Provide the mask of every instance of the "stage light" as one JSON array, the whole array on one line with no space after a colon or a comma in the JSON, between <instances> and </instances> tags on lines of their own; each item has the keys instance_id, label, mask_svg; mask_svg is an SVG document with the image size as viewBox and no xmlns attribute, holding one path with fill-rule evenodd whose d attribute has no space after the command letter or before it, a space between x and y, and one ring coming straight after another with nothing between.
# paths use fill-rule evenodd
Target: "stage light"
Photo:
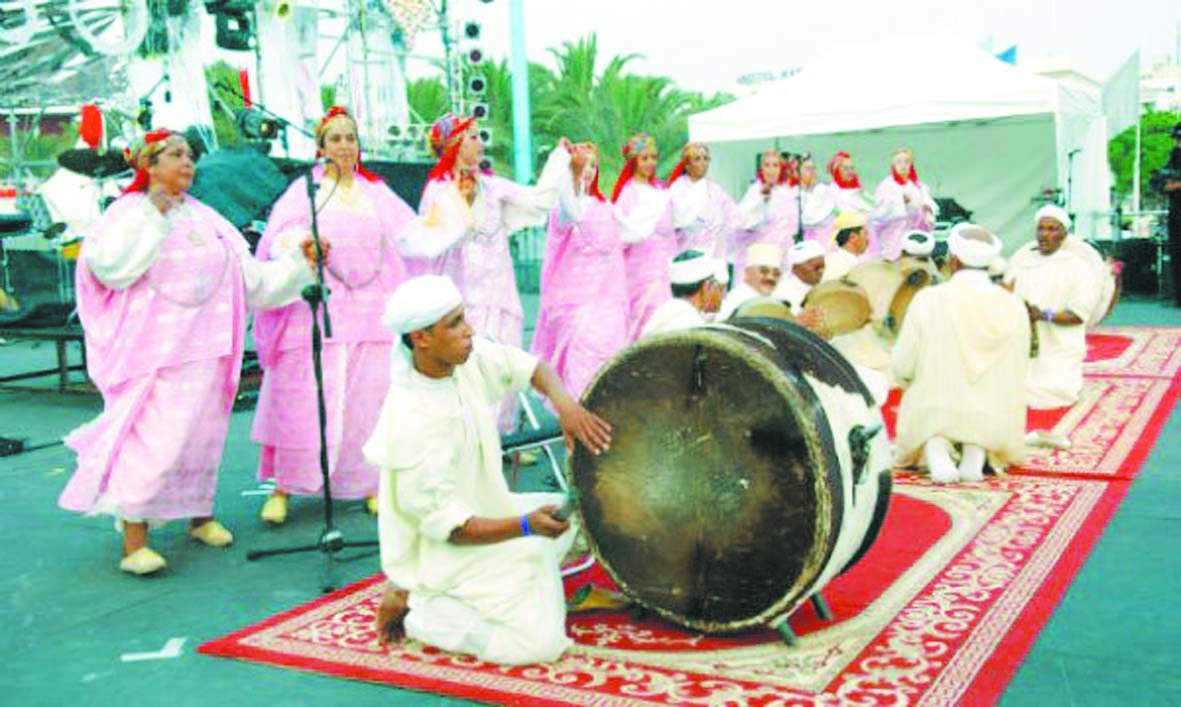
<instances>
[{"instance_id":1,"label":"stage light","mask_svg":"<svg viewBox=\"0 0 1181 707\"><path fill-rule=\"evenodd\" d=\"M468 21L463 28L463 33L464 37L471 40L475 40L479 38L481 33L481 28L480 24L474 21Z\"/></svg>"},{"instance_id":2,"label":"stage light","mask_svg":"<svg viewBox=\"0 0 1181 707\"><path fill-rule=\"evenodd\" d=\"M405 132L406 126L398 125L395 124L388 127L388 133L391 138L398 139L402 138Z\"/></svg>"},{"instance_id":3,"label":"stage light","mask_svg":"<svg viewBox=\"0 0 1181 707\"><path fill-rule=\"evenodd\" d=\"M215 15L215 45L222 49L234 51L242 51L251 49L250 41L254 33L249 16L243 13L221 12Z\"/></svg>"},{"instance_id":4,"label":"stage light","mask_svg":"<svg viewBox=\"0 0 1181 707\"><path fill-rule=\"evenodd\" d=\"M484 93L487 88L487 80L481 75L477 75L469 78L467 85L468 91L473 94L479 95Z\"/></svg>"},{"instance_id":5,"label":"stage light","mask_svg":"<svg viewBox=\"0 0 1181 707\"><path fill-rule=\"evenodd\" d=\"M254 140L270 140L275 138L279 133L281 126L279 122L257 109L251 109L241 110L236 117L236 124L238 128L246 138Z\"/></svg>"},{"instance_id":6,"label":"stage light","mask_svg":"<svg viewBox=\"0 0 1181 707\"><path fill-rule=\"evenodd\" d=\"M489 107L487 103L481 102L472 104L471 111L472 116L477 119L482 119L486 118L489 112Z\"/></svg>"},{"instance_id":7,"label":"stage light","mask_svg":"<svg viewBox=\"0 0 1181 707\"><path fill-rule=\"evenodd\" d=\"M474 66L480 64L484 59L483 50L477 47L473 47L467 51L465 57L469 64Z\"/></svg>"},{"instance_id":8,"label":"stage light","mask_svg":"<svg viewBox=\"0 0 1181 707\"><path fill-rule=\"evenodd\" d=\"M477 134L482 143L486 145L490 144L492 137L492 129L485 127L479 129Z\"/></svg>"}]
</instances>

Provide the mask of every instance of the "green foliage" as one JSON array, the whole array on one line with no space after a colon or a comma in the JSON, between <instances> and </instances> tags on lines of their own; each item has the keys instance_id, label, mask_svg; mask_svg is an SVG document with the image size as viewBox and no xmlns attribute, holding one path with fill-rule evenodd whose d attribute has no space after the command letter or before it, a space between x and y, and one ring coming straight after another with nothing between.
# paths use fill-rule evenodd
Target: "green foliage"
<instances>
[{"instance_id":1,"label":"green foliage","mask_svg":"<svg viewBox=\"0 0 1181 707\"><path fill-rule=\"evenodd\" d=\"M205 72L215 132L218 143L222 147L245 142L245 139L238 130L235 124L234 112L243 109L243 101L233 92L221 86L239 86L238 69L224 60L205 67Z\"/></svg>"},{"instance_id":2,"label":"green foliage","mask_svg":"<svg viewBox=\"0 0 1181 707\"><path fill-rule=\"evenodd\" d=\"M26 171L21 174L30 174L39 179L49 178L57 168L56 157L62 153L77 146L79 138L79 124L75 122L64 125L61 134L42 134L18 127L26 124L26 120L19 120L16 135L16 141L19 145L18 152L21 167ZM0 180L13 179L14 157L11 136L4 136L0 143Z\"/></svg>"},{"instance_id":3,"label":"green foliage","mask_svg":"<svg viewBox=\"0 0 1181 707\"><path fill-rule=\"evenodd\" d=\"M634 75L626 70L637 54L612 57L598 73L597 37L593 34L551 50L557 70L533 62L529 67L532 142L536 152L536 169L563 136L575 142L592 141L601 152L600 185L605 193L611 189L623 163L620 151L626 138L644 129L653 134L662 155L659 172L663 177L679 159L680 149L688 139L687 116L732 101L732 96L720 94L708 97L679 89L669 78ZM487 151L501 173L510 171L513 157L511 73L506 61L487 62L476 69L467 69L465 77L477 72L487 78L488 88L484 98L491 112L481 124L492 130L493 140ZM414 118L430 123L450 109L444 79L433 77L415 80L407 84L408 101Z\"/></svg>"},{"instance_id":4,"label":"green foliage","mask_svg":"<svg viewBox=\"0 0 1181 707\"><path fill-rule=\"evenodd\" d=\"M1141 163L1140 186L1143 208L1154 208L1163 206L1164 200L1162 196L1151 191L1148 184L1152 171L1164 165L1173 146L1173 141L1170 135L1172 128L1181 119L1175 114L1169 112L1150 111L1141 115ZM1114 190L1122 197L1128 197L1133 193L1132 183L1134 172L1135 135L1136 127L1132 125L1109 141L1108 150L1109 165L1114 175Z\"/></svg>"}]
</instances>

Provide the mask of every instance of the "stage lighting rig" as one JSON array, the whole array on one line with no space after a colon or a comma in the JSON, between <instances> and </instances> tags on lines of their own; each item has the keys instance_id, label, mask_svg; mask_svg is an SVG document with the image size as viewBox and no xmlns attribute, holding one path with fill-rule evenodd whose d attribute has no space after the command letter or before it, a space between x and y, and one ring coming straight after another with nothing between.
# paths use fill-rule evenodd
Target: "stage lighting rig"
<instances>
[{"instance_id":1,"label":"stage lighting rig","mask_svg":"<svg viewBox=\"0 0 1181 707\"><path fill-rule=\"evenodd\" d=\"M280 122L257 109L252 108L240 111L236 116L236 124L241 133L250 140L271 140L277 137L283 127Z\"/></svg>"},{"instance_id":2,"label":"stage lighting rig","mask_svg":"<svg viewBox=\"0 0 1181 707\"><path fill-rule=\"evenodd\" d=\"M467 21L463 27L463 36L469 40L479 40L481 33L481 27L479 23L474 21Z\"/></svg>"},{"instance_id":3,"label":"stage lighting rig","mask_svg":"<svg viewBox=\"0 0 1181 707\"><path fill-rule=\"evenodd\" d=\"M477 95L483 95L487 88L487 79L482 75L476 75L469 78L467 84L468 91L472 94Z\"/></svg>"},{"instance_id":4,"label":"stage lighting rig","mask_svg":"<svg viewBox=\"0 0 1181 707\"><path fill-rule=\"evenodd\" d=\"M480 120L487 118L489 111L489 107L487 103L483 102L476 102L471 105L471 116Z\"/></svg>"}]
</instances>

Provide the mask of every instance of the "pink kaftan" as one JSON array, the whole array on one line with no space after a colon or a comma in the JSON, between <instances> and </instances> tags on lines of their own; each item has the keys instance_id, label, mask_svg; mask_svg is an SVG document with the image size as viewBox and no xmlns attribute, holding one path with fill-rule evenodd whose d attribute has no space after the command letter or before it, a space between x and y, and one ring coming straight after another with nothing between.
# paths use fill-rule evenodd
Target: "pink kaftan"
<instances>
[{"instance_id":1,"label":"pink kaftan","mask_svg":"<svg viewBox=\"0 0 1181 707\"><path fill-rule=\"evenodd\" d=\"M731 258L735 268L736 279L740 279L745 266L745 251L748 246L758 243L771 243L780 247L784 255L784 269L786 273L786 255L796 238L799 221L797 197L798 189L780 184L773 187L769 198L765 198L762 193L763 184L757 180L747 190L739 204L740 211L746 220L746 228L735 233Z\"/></svg>"},{"instance_id":2,"label":"pink kaftan","mask_svg":"<svg viewBox=\"0 0 1181 707\"><path fill-rule=\"evenodd\" d=\"M540 308L530 351L553 366L570 394L579 398L600 368L627 344L628 304L623 249L611 205L588 195L574 199L562 199L574 208L556 208L550 217L541 276Z\"/></svg>"},{"instance_id":3,"label":"pink kaftan","mask_svg":"<svg viewBox=\"0 0 1181 707\"><path fill-rule=\"evenodd\" d=\"M319 183L317 223L321 235L332 247L324 272L333 337L324 339L322 355L329 470L334 497L353 500L377 493L379 471L365 460L360 450L375 424L386 393L392 337L381 321L385 300L407 276L397 243L400 232L415 213L383 183L356 177L347 191L323 179L322 168L312 174ZM299 301L282 308L258 311L253 331L264 375L251 435L261 446L259 480L274 479L278 488L290 493L310 495L322 492L316 392L311 356L311 314L306 302ZM273 258L295 249L311 229L306 184L299 179L277 200L258 248L258 258Z\"/></svg>"},{"instance_id":4,"label":"pink kaftan","mask_svg":"<svg viewBox=\"0 0 1181 707\"><path fill-rule=\"evenodd\" d=\"M118 198L85 240L77 271L78 312L85 334L89 374L104 398L101 415L70 433L64 442L77 453L78 466L58 501L63 508L85 513L108 513L129 521L211 516L218 472L240 371L247 303L278 304L295 299L311 273L301 260L292 259L264 265L252 258L244 238L216 212L189 196L164 217L141 193Z\"/></svg>"},{"instance_id":5,"label":"pink kaftan","mask_svg":"<svg viewBox=\"0 0 1181 707\"><path fill-rule=\"evenodd\" d=\"M673 224L672 203L668 191L634 179L624 186L615 205L615 216L624 246L624 257L629 308L628 323L629 328L628 341L637 341L647 320L660 305L672 297L669 271L672 259L678 253L676 235Z\"/></svg>"},{"instance_id":6,"label":"pink kaftan","mask_svg":"<svg viewBox=\"0 0 1181 707\"><path fill-rule=\"evenodd\" d=\"M694 181L688 175L682 175L668 187L673 204L674 226L676 230L678 252L696 250L729 263L734 230L746 226L752 220L741 212L732 198L717 184L706 177Z\"/></svg>"},{"instance_id":7,"label":"pink kaftan","mask_svg":"<svg viewBox=\"0 0 1181 707\"><path fill-rule=\"evenodd\" d=\"M937 206L926 185L921 182L909 181L902 185L897 183L892 174L880 183L875 192L875 205L871 225L877 241L868 252L887 260L897 260L902 252L902 240L910 230L921 230L929 232L933 229Z\"/></svg>"}]
</instances>

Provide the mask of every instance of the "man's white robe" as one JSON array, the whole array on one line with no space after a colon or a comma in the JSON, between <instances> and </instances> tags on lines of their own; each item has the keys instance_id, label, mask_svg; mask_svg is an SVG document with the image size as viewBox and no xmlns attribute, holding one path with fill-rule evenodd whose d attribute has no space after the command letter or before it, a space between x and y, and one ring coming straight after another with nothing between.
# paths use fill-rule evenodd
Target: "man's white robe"
<instances>
[{"instance_id":1,"label":"man's white robe","mask_svg":"<svg viewBox=\"0 0 1181 707\"><path fill-rule=\"evenodd\" d=\"M894 376L905 389L898 413L896 456L901 464L915 464L925 443L936 435L955 443L973 444L986 450L993 465L1002 467L1020 460L1023 450L1025 419L1024 384L1028 362L1030 332L1026 310L1019 298L993 283L983 270L960 270L946 283L922 289L913 299L892 353Z\"/></svg>"},{"instance_id":2,"label":"man's white robe","mask_svg":"<svg viewBox=\"0 0 1181 707\"><path fill-rule=\"evenodd\" d=\"M1086 320L1103 292L1105 282L1098 277L1093 264L1083 255L1084 251L1070 242L1073 237L1069 238L1054 254L1045 257L1038 251L1036 241L1021 247L1011 258L1004 279L1005 284L1011 283L1017 295L1040 309L1067 310ZM1078 399L1083 383L1083 363L1086 354L1085 325L1064 326L1038 320L1036 326L1039 352L1028 367L1027 400L1029 407L1037 409L1057 408L1074 404Z\"/></svg>"},{"instance_id":3,"label":"man's white robe","mask_svg":"<svg viewBox=\"0 0 1181 707\"><path fill-rule=\"evenodd\" d=\"M714 321L724 321L730 318L737 309L748 301L764 296L745 282L740 282L731 290L727 293L723 299Z\"/></svg>"},{"instance_id":4,"label":"man's white robe","mask_svg":"<svg viewBox=\"0 0 1181 707\"><path fill-rule=\"evenodd\" d=\"M514 348L479 339L469 359L445 379L431 379L415 371L403 347L393 357L390 387L376 427L364 448L366 458L381 469L378 519L382 567L392 584L409 591L410 610L405 625L408 636L423 643L505 665L553 661L572 643L565 633L565 603L558 563L574 537L570 531L557 540L539 536L522 537L487 545L455 545L447 540L469 517L499 518L517 516L553 500L552 494L511 494L503 474L495 410L505 395L526 389L537 365L537 358Z\"/></svg>"},{"instance_id":5,"label":"man's white robe","mask_svg":"<svg viewBox=\"0 0 1181 707\"><path fill-rule=\"evenodd\" d=\"M640 339L659 333L689 329L707 323L703 315L690 303L683 299L675 298L667 301L657 307L641 331Z\"/></svg>"}]
</instances>

